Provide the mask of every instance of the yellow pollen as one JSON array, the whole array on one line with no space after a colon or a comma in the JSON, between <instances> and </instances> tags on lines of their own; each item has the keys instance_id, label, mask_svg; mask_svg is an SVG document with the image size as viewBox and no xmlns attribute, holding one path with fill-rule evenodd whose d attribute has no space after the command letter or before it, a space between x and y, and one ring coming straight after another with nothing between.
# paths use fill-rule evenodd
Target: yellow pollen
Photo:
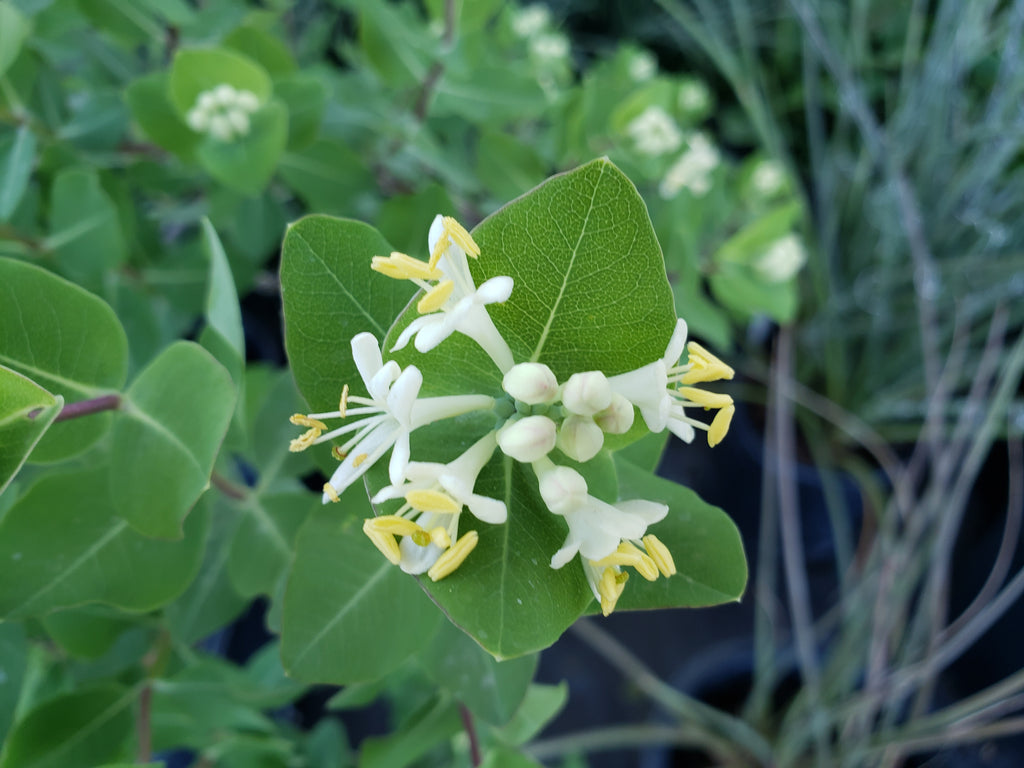
<instances>
[{"instance_id":1,"label":"yellow pollen","mask_svg":"<svg viewBox=\"0 0 1024 768\"><path fill-rule=\"evenodd\" d=\"M628 576L627 572L617 572L614 567L610 566L603 571L598 587L602 613L605 617L612 613L624 589Z\"/></svg>"},{"instance_id":2,"label":"yellow pollen","mask_svg":"<svg viewBox=\"0 0 1024 768\"><path fill-rule=\"evenodd\" d=\"M655 581L658 577L658 569L653 559L630 542L624 540L613 553L598 561L594 561L594 565L598 567L607 566L629 566L635 568L647 581Z\"/></svg>"},{"instance_id":3,"label":"yellow pollen","mask_svg":"<svg viewBox=\"0 0 1024 768\"><path fill-rule=\"evenodd\" d=\"M329 483L325 483L323 487L323 492L330 500L332 502L336 503L340 501L340 498L337 493L333 486Z\"/></svg>"},{"instance_id":4,"label":"yellow pollen","mask_svg":"<svg viewBox=\"0 0 1024 768\"><path fill-rule=\"evenodd\" d=\"M671 553L665 545L654 535L649 534L643 537L642 542L648 554L656 564L661 574L667 578L673 575L677 572Z\"/></svg>"},{"instance_id":5,"label":"yellow pollen","mask_svg":"<svg viewBox=\"0 0 1024 768\"><path fill-rule=\"evenodd\" d=\"M685 397L693 403L706 408L725 408L733 403L732 398L728 395L710 392L694 387L684 387L679 388L679 392Z\"/></svg>"},{"instance_id":6,"label":"yellow pollen","mask_svg":"<svg viewBox=\"0 0 1024 768\"><path fill-rule=\"evenodd\" d=\"M422 512L445 513L453 514L461 511L462 505L447 494L441 491L427 489L425 490L413 490L408 492L405 497L406 501L414 508Z\"/></svg>"},{"instance_id":7,"label":"yellow pollen","mask_svg":"<svg viewBox=\"0 0 1024 768\"><path fill-rule=\"evenodd\" d=\"M301 426L321 431L325 431L327 427L323 422L309 417L303 414L295 414L290 417L289 421L294 425Z\"/></svg>"},{"instance_id":8,"label":"yellow pollen","mask_svg":"<svg viewBox=\"0 0 1024 768\"><path fill-rule=\"evenodd\" d=\"M427 573L431 580L436 582L446 577L457 570L476 546L479 538L476 531L469 531L460 538L454 545L441 555Z\"/></svg>"},{"instance_id":9,"label":"yellow pollen","mask_svg":"<svg viewBox=\"0 0 1024 768\"><path fill-rule=\"evenodd\" d=\"M450 280L444 280L436 285L419 300L417 304L417 309L420 314L425 314L437 311L442 307L452 294L454 289L454 283Z\"/></svg>"},{"instance_id":10,"label":"yellow pollen","mask_svg":"<svg viewBox=\"0 0 1024 768\"><path fill-rule=\"evenodd\" d=\"M407 275L403 269L397 264L386 257L374 256L371 261L371 269L391 278L398 279L407 279Z\"/></svg>"},{"instance_id":11,"label":"yellow pollen","mask_svg":"<svg viewBox=\"0 0 1024 768\"><path fill-rule=\"evenodd\" d=\"M320 437L321 431L315 428L311 428L301 436L292 440L289 445L289 452L299 452L303 451L314 444L315 440Z\"/></svg>"},{"instance_id":12,"label":"yellow pollen","mask_svg":"<svg viewBox=\"0 0 1024 768\"><path fill-rule=\"evenodd\" d=\"M347 403L349 392L349 388L346 383L343 387L340 397L339 404L339 417L343 419L346 418L347 407Z\"/></svg>"},{"instance_id":13,"label":"yellow pollen","mask_svg":"<svg viewBox=\"0 0 1024 768\"><path fill-rule=\"evenodd\" d=\"M374 545L392 564L397 565L401 562L401 553L398 544L392 535L378 530L372 526L374 518L364 520L363 530Z\"/></svg>"},{"instance_id":14,"label":"yellow pollen","mask_svg":"<svg viewBox=\"0 0 1024 768\"><path fill-rule=\"evenodd\" d=\"M419 532L423 532L423 529L416 523L401 517L394 515L385 515L367 520L364 524L364 529L368 526L372 527L374 530L392 535L407 536L411 536Z\"/></svg>"},{"instance_id":15,"label":"yellow pollen","mask_svg":"<svg viewBox=\"0 0 1024 768\"><path fill-rule=\"evenodd\" d=\"M444 235L439 238L430 256L428 264L429 269L433 270L437 268L438 263L451 243L446 229Z\"/></svg>"},{"instance_id":16,"label":"yellow pollen","mask_svg":"<svg viewBox=\"0 0 1024 768\"><path fill-rule=\"evenodd\" d=\"M340 447L335 445L336 446L332 446L331 451L332 456L339 461L343 461L347 456L347 454L341 451Z\"/></svg>"},{"instance_id":17,"label":"yellow pollen","mask_svg":"<svg viewBox=\"0 0 1024 768\"><path fill-rule=\"evenodd\" d=\"M452 242L460 246L469 256L476 257L480 256L480 249L468 231L457 221L454 218L446 216L443 220L444 229L450 238Z\"/></svg>"},{"instance_id":18,"label":"yellow pollen","mask_svg":"<svg viewBox=\"0 0 1024 768\"><path fill-rule=\"evenodd\" d=\"M713 420L708 431L708 442L709 446L713 447L719 443L725 436L728 430L733 416L735 412L735 406L730 404L719 411Z\"/></svg>"},{"instance_id":19,"label":"yellow pollen","mask_svg":"<svg viewBox=\"0 0 1024 768\"><path fill-rule=\"evenodd\" d=\"M368 457L368 453L364 453L357 455L354 459L352 463L353 467L359 467Z\"/></svg>"}]
</instances>

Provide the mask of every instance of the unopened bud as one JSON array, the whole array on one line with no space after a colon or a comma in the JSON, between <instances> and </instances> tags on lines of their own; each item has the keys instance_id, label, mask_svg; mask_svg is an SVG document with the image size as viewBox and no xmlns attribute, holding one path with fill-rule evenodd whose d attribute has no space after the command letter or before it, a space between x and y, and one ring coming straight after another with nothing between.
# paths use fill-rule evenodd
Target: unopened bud
<instances>
[{"instance_id":1,"label":"unopened bud","mask_svg":"<svg viewBox=\"0 0 1024 768\"><path fill-rule=\"evenodd\" d=\"M557 443L560 450L573 460L580 462L590 461L603 447L604 433L591 417L573 415L566 418L560 426Z\"/></svg>"},{"instance_id":2,"label":"unopened bud","mask_svg":"<svg viewBox=\"0 0 1024 768\"><path fill-rule=\"evenodd\" d=\"M531 463L544 457L554 448L556 441L556 425L552 420L544 416L535 415L526 417L505 425L497 434L497 442L503 453L520 462Z\"/></svg>"},{"instance_id":3,"label":"unopened bud","mask_svg":"<svg viewBox=\"0 0 1024 768\"><path fill-rule=\"evenodd\" d=\"M579 415L591 416L605 409L612 403L612 390L605 375L599 371L589 371L589 372L573 374L566 383L562 392L562 403L569 412Z\"/></svg>"},{"instance_id":4,"label":"unopened bud","mask_svg":"<svg viewBox=\"0 0 1024 768\"><path fill-rule=\"evenodd\" d=\"M631 428L634 420L634 409L632 403L620 394L614 392L611 404L594 416L595 423L605 432L609 434L624 434Z\"/></svg>"},{"instance_id":5,"label":"unopened bud","mask_svg":"<svg viewBox=\"0 0 1024 768\"><path fill-rule=\"evenodd\" d=\"M504 390L515 399L524 403L532 405L552 402L558 395L558 383L551 369L544 363L528 362L513 366L504 376L502 384Z\"/></svg>"},{"instance_id":6,"label":"unopened bud","mask_svg":"<svg viewBox=\"0 0 1024 768\"><path fill-rule=\"evenodd\" d=\"M557 514L563 514L579 507L586 503L588 492L588 487L586 481L580 473L568 467L556 466L541 475L539 485L540 493L546 505L551 512Z\"/></svg>"}]
</instances>

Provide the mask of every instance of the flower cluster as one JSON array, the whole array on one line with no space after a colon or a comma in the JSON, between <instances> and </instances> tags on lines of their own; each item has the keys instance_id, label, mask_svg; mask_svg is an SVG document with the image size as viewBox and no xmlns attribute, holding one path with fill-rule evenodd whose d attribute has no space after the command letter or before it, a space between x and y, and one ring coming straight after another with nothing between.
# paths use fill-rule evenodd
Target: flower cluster
<instances>
[{"instance_id":1,"label":"flower cluster","mask_svg":"<svg viewBox=\"0 0 1024 768\"><path fill-rule=\"evenodd\" d=\"M259 107L259 98L253 93L246 90L239 90L225 83L199 94L193 107L186 115L186 122L190 128L198 133L205 133L222 142L230 142L249 133L251 116Z\"/></svg>"},{"instance_id":2,"label":"flower cluster","mask_svg":"<svg viewBox=\"0 0 1024 768\"><path fill-rule=\"evenodd\" d=\"M563 544L551 557L550 567L558 570L579 555L588 583L605 616L613 610L632 569L651 582L677 572L669 549L646 529L666 516L667 505L639 499L608 503L590 494L586 479L577 469L557 463L559 455L584 464L601 452L606 436L630 432L637 412L651 432L668 430L687 442L703 429L712 447L724 437L735 409L731 397L702 389L697 385L733 377L732 369L694 342L686 343L687 324L679 319L663 356L633 371L609 376L599 370L574 373L561 382L543 362L518 362L491 318L486 306L511 299L513 278L499 275L476 285L467 260L482 256L476 241L455 219L438 215L428 233L428 260L420 260L398 252L372 258L371 268L386 276L411 281L423 291L415 306L420 315L400 331L392 352L413 343L418 352L429 353L455 332L475 340L502 373L502 393L420 397L423 375L414 364L401 368L395 360L385 362L376 338L363 332L351 339L353 358L368 396L352 395L344 385L336 412L293 415L291 422L307 430L290 444L293 451L337 439L332 451L340 463L323 490L324 502L334 501L390 450L389 483L372 497L373 504L402 501L394 512L365 520L363 531L385 557L403 570L439 581L457 570L479 541L477 530L459 531L462 514L466 508L475 520L494 525L505 524L510 512L504 502L477 490L478 478L496 453L530 466L546 509L563 519L569 531ZM422 426L476 411L493 413L496 426L449 463L413 461L410 454L410 434ZM692 413L710 409L717 413L708 424ZM342 427L328 428L330 420L342 420Z\"/></svg>"}]
</instances>

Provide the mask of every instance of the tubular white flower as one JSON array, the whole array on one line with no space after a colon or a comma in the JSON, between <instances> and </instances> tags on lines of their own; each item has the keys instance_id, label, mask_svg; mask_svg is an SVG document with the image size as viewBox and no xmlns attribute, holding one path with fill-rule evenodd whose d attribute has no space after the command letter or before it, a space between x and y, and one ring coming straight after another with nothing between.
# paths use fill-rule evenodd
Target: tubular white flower
<instances>
[{"instance_id":1,"label":"tubular white flower","mask_svg":"<svg viewBox=\"0 0 1024 768\"><path fill-rule=\"evenodd\" d=\"M558 397L558 383L554 374L548 366L542 363L532 362L516 364L506 372L503 378L502 384L503 390L517 400L530 405L544 404L553 402Z\"/></svg>"},{"instance_id":2,"label":"tubular white flower","mask_svg":"<svg viewBox=\"0 0 1024 768\"><path fill-rule=\"evenodd\" d=\"M634 409L631 403L618 392L612 394L611 404L593 417L595 422L604 432L611 434L624 434L632 427L634 420Z\"/></svg>"},{"instance_id":3,"label":"tubular white flower","mask_svg":"<svg viewBox=\"0 0 1024 768\"><path fill-rule=\"evenodd\" d=\"M591 416L609 407L612 400L612 391L606 376L601 371L590 371L582 373L576 373L571 376L563 387L561 398L563 406L572 414Z\"/></svg>"},{"instance_id":4,"label":"tubular white flower","mask_svg":"<svg viewBox=\"0 0 1024 768\"><path fill-rule=\"evenodd\" d=\"M544 457L554 448L557 436L555 423L550 419L541 415L533 415L507 422L497 433L497 442L503 453L520 462L528 463L536 461Z\"/></svg>"},{"instance_id":5,"label":"tubular white flower","mask_svg":"<svg viewBox=\"0 0 1024 768\"><path fill-rule=\"evenodd\" d=\"M591 416L571 415L564 419L559 427L557 443L558 448L570 458L578 462L586 462L593 458L603 447L604 433Z\"/></svg>"}]
</instances>

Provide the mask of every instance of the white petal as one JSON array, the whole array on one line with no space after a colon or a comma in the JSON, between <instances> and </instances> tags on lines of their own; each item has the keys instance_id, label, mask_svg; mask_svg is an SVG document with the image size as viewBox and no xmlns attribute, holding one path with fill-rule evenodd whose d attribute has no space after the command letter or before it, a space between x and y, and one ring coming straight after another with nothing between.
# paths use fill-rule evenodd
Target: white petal
<instances>
[{"instance_id":1,"label":"white petal","mask_svg":"<svg viewBox=\"0 0 1024 768\"><path fill-rule=\"evenodd\" d=\"M580 547L580 542L573 539L571 531L563 546L551 557L550 566L553 569L559 569L571 560L578 554Z\"/></svg>"},{"instance_id":2,"label":"white petal","mask_svg":"<svg viewBox=\"0 0 1024 768\"><path fill-rule=\"evenodd\" d=\"M661 400L666 396L666 389L668 385L668 379L666 367L662 360L657 360L635 370L609 377L608 382L612 390L620 394L643 410L647 408L659 409Z\"/></svg>"},{"instance_id":3,"label":"white petal","mask_svg":"<svg viewBox=\"0 0 1024 768\"><path fill-rule=\"evenodd\" d=\"M428 315L418 317L411 322L401 333L391 351L396 351L404 348L415 334L426 325L435 320L435 315Z\"/></svg>"},{"instance_id":4,"label":"white petal","mask_svg":"<svg viewBox=\"0 0 1024 768\"><path fill-rule=\"evenodd\" d=\"M693 426L687 422L677 418L669 418L667 421L667 427L677 437L687 443L692 442L695 436L695 431Z\"/></svg>"},{"instance_id":5,"label":"white petal","mask_svg":"<svg viewBox=\"0 0 1024 768\"><path fill-rule=\"evenodd\" d=\"M426 317L433 322L425 323L416 335L415 348L422 353L431 351L451 335L455 331L455 327L448 314L439 312Z\"/></svg>"},{"instance_id":6,"label":"white petal","mask_svg":"<svg viewBox=\"0 0 1024 768\"><path fill-rule=\"evenodd\" d=\"M428 233L428 255L432 255L437 244L444 232L443 217L441 214L437 214L433 220Z\"/></svg>"},{"instance_id":7,"label":"white petal","mask_svg":"<svg viewBox=\"0 0 1024 768\"><path fill-rule=\"evenodd\" d=\"M411 428L415 429L442 419L450 418L477 410L490 409L494 403L494 399L486 395L451 395L417 399L413 405L411 419Z\"/></svg>"},{"instance_id":8,"label":"white petal","mask_svg":"<svg viewBox=\"0 0 1024 768\"><path fill-rule=\"evenodd\" d=\"M432 542L425 546L420 546L413 541L411 537L406 536L401 539L399 545L401 556L400 567L406 574L419 575L429 570L444 551Z\"/></svg>"},{"instance_id":9,"label":"white petal","mask_svg":"<svg viewBox=\"0 0 1024 768\"><path fill-rule=\"evenodd\" d=\"M466 500L466 505L472 514L481 521L493 524L502 524L506 522L507 518L507 508L504 502L488 497L477 494L471 494Z\"/></svg>"},{"instance_id":10,"label":"white petal","mask_svg":"<svg viewBox=\"0 0 1024 768\"><path fill-rule=\"evenodd\" d=\"M687 325L684 319L678 318L674 331L671 337L665 354L663 360L666 368L670 368L676 365L685 347L687 334Z\"/></svg>"},{"instance_id":11,"label":"white petal","mask_svg":"<svg viewBox=\"0 0 1024 768\"><path fill-rule=\"evenodd\" d=\"M386 401L388 411L398 423L406 430L411 430L412 410L418 396L423 380L422 374L416 366L409 365L398 377L391 386ZM389 361L389 365L395 361Z\"/></svg>"},{"instance_id":12,"label":"white petal","mask_svg":"<svg viewBox=\"0 0 1024 768\"><path fill-rule=\"evenodd\" d=\"M402 431L397 434L392 451L392 455L389 464L389 478L393 484L400 484L404 479L405 471L410 459L410 441L408 432Z\"/></svg>"},{"instance_id":13,"label":"white petal","mask_svg":"<svg viewBox=\"0 0 1024 768\"><path fill-rule=\"evenodd\" d=\"M362 332L353 337L351 341L352 356L358 371L365 385L369 388L369 383L375 375L384 366L378 342L372 334L367 332Z\"/></svg>"},{"instance_id":14,"label":"white petal","mask_svg":"<svg viewBox=\"0 0 1024 768\"><path fill-rule=\"evenodd\" d=\"M666 504L646 500L638 499L618 502L614 506L621 511L638 517L645 521L646 525L652 525L662 520L667 515L668 507Z\"/></svg>"},{"instance_id":15,"label":"white petal","mask_svg":"<svg viewBox=\"0 0 1024 768\"><path fill-rule=\"evenodd\" d=\"M500 303L508 300L512 292L514 283L512 278L507 276L497 276L486 281L480 285L476 292L478 302L483 304Z\"/></svg>"},{"instance_id":16,"label":"white petal","mask_svg":"<svg viewBox=\"0 0 1024 768\"><path fill-rule=\"evenodd\" d=\"M361 441L356 444L332 475L330 482L338 495L342 494L353 482L364 474L374 462L365 459L356 467L354 463L357 458L364 455L369 457L393 443L398 433L392 423L384 422L372 429ZM330 499L324 493L324 503Z\"/></svg>"}]
</instances>

